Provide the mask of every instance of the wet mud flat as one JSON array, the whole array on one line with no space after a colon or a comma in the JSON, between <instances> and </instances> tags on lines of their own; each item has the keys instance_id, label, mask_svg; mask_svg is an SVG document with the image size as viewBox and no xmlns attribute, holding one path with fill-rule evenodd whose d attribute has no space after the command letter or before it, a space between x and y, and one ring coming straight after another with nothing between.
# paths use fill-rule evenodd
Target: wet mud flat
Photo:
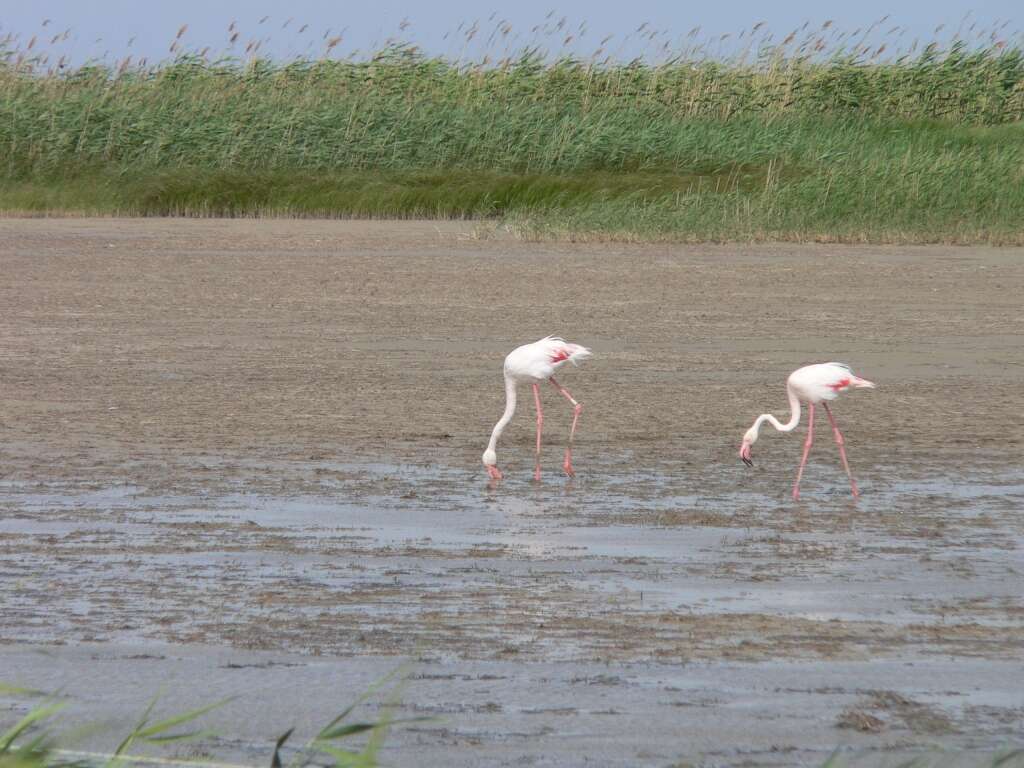
<instances>
[{"instance_id":1,"label":"wet mud flat","mask_svg":"<svg viewBox=\"0 0 1024 768\"><path fill-rule=\"evenodd\" d=\"M839 745L870 765L937 745L978 754L1021 741L1024 704L1017 681L1024 656L1021 323L1024 254L1015 250L764 246L572 246L475 239L469 226L375 223L65 220L0 222L3 315L0 319L0 579L0 679L81 695L79 713L127 719L157 687L185 707L237 693L242 709L222 712L210 754L249 761L295 720L308 730L402 660L413 660L398 714L437 714L437 721L393 732L386 753L393 764L524 765L816 764ZM546 399L545 479L531 483L533 410L528 402L498 447L507 482L488 484L478 458L503 403L500 360L514 344L556 331L595 348L595 359L562 381L584 405L573 482L557 472L570 417L554 391ZM787 498L803 435L764 435L749 471L734 456L743 430L762 410L785 414L784 376L797 365L827 358L849 362L880 389L844 397L835 408L864 497L852 503L828 431L820 425L800 504ZM26 706L5 698L2 712Z\"/></svg>"}]
</instances>

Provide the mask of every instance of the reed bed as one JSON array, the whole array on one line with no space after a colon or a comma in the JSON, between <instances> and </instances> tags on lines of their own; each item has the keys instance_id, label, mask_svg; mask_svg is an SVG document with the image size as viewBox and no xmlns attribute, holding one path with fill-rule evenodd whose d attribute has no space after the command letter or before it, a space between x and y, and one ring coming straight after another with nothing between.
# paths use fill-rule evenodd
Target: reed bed
<instances>
[{"instance_id":1,"label":"reed bed","mask_svg":"<svg viewBox=\"0 0 1024 768\"><path fill-rule=\"evenodd\" d=\"M984 46L964 40L928 44L887 59L884 46L862 45L825 28L775 43L764 38L734 58L714 58L695 46L657 62L550 54L535 48L468 59L427 57L410 44L395 44L368 56L306 58L283 62L182 52L155 66L130 61L67 67L9 45L0 62L0 209L10 212L178 215L490 218L529 236L631 239L808 239L911 242L1020 242L1024 235L1024 49L991 31Z\"/></svg>"}]
</instances>

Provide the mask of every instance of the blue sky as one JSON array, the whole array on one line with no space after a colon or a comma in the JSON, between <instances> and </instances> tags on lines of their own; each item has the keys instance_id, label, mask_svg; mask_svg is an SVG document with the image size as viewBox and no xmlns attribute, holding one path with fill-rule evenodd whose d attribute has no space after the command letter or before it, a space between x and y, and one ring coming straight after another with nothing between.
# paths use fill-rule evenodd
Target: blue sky
<instances>
[{"instance_id":1,"label":"blue sky","mask_svg":"<svg viewBox=\"0 0 1024 768\"><path fill-rule=\"evenodd\" d=\"M169 48L181 26L188 25L180 44L195 51L208 46L213 53L229 52L242 56L248 44L259 42L259 53L280 58L322 54L327 42L341 36L332 51L335 56L378 49L391 39L411 40L430 53L477 58L485 52L536 44L559 50L566 47L584 56L593 53L607 36L613 36L602 49L621 58L655 54L667 43L670 50L684 46L688 31L700 26L698 37L720 51L729 51L741 33L760 21L779 38L808 21L814 28L832 19L832 30L852 32L890 15L874 33L880 39L896 26L901 29L891 35L907 45L914 39L946 39L957 30L976 24L974 33L1010 21L999 34L1014 37L1024 25L1024 5L1017 0L991 0L987 2L929 2L925 0L836 2L721 0L714 2L636 0L632 2L598 3L575 0L523 0L502 4L476 0L342 2L338 0L180 0L171 3L145 0L0 0L0 39L11 33L22 48L36 35L35 49L45 48L76 63L92 58L116 61L129 54L153 61L171 57ZM487 42L502 20L509 25L507 34ZM467 44L465 31L476 22L478 31ZM228 36L239 32L233 48Z\"/></svg>"}]
</instances>

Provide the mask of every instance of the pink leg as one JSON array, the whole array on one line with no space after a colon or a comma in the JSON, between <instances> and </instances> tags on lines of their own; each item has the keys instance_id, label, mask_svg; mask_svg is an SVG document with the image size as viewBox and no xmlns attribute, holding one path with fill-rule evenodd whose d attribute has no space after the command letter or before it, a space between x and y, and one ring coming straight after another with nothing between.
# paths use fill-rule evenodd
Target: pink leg
<instances>
[{"instance_id":1,"label":"pink leg","mask_svg":"<svg viewBox=\"0 0 1024 768\"><path fill-rule=\"evenodd\" d=\"M850 470L844 447L844 439L841 434L833 415L827 404L823 403L825 409L833 429L835 440L839 450L843 466L849 479L851 486L852 494L855 499L860 496L854 479Z\"/></svg>"},{"instance_id":2,"label":"pink leg","mask_svg":"<svg viewBox=\"0 0 1024 768\"><path fill-rule=\"evenodd\" d=\"M533 382L532 386L534 395L536 410L536 451L534 481L540 481L541 475L540 455L541 451L541 440L543 421L543 416L540 398L539 385Z\"/></svg>"},{"instance_id":3,"label":"pink leg","mask_svg":"<svg viewBox=\"0 0 1024 768\"><path fill-rule=\"evenodd\" d=\"M570 434L563 465L563 469L568 476L574 477L575 473L572 464L571 457L572 445L579 416L584 406L577 402L566 389L559 384L552 376L549 382L574 406L573 419Z\"/></svg>"},{"instance_id":4,"label":"pink leg","mask_svg":"<svg viewBox=\"0 0 1024 768\"><path fill-rule=\"evenodd\" d=\"M792 493L794 501L799 499L799 487L802 476L809 454L813 441L814 415L814 403L808 403L808 428L801 461L798 470Z\"/></svg>"}]
</instances>

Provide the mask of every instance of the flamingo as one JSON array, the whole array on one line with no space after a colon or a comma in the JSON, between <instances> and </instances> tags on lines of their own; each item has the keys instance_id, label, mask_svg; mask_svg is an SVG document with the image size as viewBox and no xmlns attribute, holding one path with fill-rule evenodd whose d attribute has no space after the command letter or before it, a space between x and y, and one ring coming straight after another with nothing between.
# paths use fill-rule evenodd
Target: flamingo
<instances>
[{"instance_id":1,"label":"flamingo","mask_svg":"<svg viewBox=\"0 0 1024 768\"><path fill-rule=\"evenodd\" d=\"M531 383L536 409L536 457L534 480L540 481L540 458L543 417L540 399L540 383L547 380L573 405L573 419L563 465L564 472L571 477L575 475L571 459L572 443L578 419L583 407L570 393L555 380L554 374L568 363L576 364L593 356L591 351L583 346L567 342L562 338L549 336L532 343L520 346L512 351L504 360L504 374L506 394L506 404L504 412L494 427L487 447L482 456L482 462L492 480L500 480L503 476L496 464L495 444L515 412L517 396L517 386L522 383Z\"/></svg>"},{"instance_id":2,"label":"flamingo","mask_svg":"<svg viewBox=\"0 0 1024 768\"><path fill-rule=\"evenodd\" d=\"M844 440L827 402L836 399L840 393L852 388L876 388L875 384L854 374L850 367L841 363L831 362L810 365L797 369L787 379L787 391L791 412L789 421L783 424L771 414L761 414L743 437L739 455L745 464L752 467L751 446L756 442L761 424L767 421L778 431L789 432L796 428L800 419L800 403L805 402L808 407L808 428L801 461L797 473L792 493L794 501L799 499L799 485L813 440L815 404L821 404L825 410L831 423L843 466L849 479L853 496L857 498L859 493L848 463L844 447Z\"/></svg>"}]
</instances>

